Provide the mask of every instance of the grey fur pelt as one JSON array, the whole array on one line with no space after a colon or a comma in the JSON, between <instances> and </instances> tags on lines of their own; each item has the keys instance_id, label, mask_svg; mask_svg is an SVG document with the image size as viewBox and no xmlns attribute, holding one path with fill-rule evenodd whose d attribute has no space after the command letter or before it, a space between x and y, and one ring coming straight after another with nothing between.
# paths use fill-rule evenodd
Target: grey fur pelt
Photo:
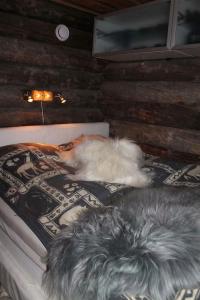
<instances>
[{"instance_id":1,"label":"grey fur pelt","mask_svg":"<svg viewBox=\"0 0 200 300\"><path fill-rule=\"evenodd\" d=\"M49 294L60 300L103 300L120 299L121 294L136 295L142 295L154 300L174 300L178 290L182 288L192 288L199 287L200 275L200 197L198 192L180 188L149 188L147 189L137 189L126 196L122 200L116 199L113 207L101 208L90 210L82 214L76 222L62 230L53 242L48 257L48 269L45 275L44 281Z\"/></svg>"}]
</instances>

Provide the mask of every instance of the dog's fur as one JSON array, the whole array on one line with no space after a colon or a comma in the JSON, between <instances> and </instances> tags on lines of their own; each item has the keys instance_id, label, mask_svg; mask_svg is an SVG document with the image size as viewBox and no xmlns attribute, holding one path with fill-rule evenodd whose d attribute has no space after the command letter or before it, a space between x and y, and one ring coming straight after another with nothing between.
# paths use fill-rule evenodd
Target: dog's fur
<instances>
[{"instance_id":1,"label":"dog's fur","mask_svg":"<svg viewBox=\"0 0 200 300\"><path fill-rule=\"evenodd\" d=\"M81 215L78 220L67 227L56 237L49 252L48 261L48 270L45 276L45 281L48 292L59 300L107 300L120 299L121 294L132 295L142 295L154 300L174 300L176 292L182 288L193 288L199 286L200 278L200 195L185 189L164 189L148 188L146 189L136 189L121 201L114 202L118 207L111 207L89 210Z\"/></svg>"},{"instance_id":2,"label":"dog's fur","mask_svg":"<svg viewBox=\"0 0 200 300\"><path fill-rule=\"evenodd\" d=\"M136 187L143 187L148 185L151 181L150 176L145 173L142 169L143 157L143 153L140 147L134 143L126 139L114 139L108 138L98 135L91 135L87 136L82 136L72 141L72 145L74 145L70 151L65 151L60 153L60 157L69 165L77 169L75 175L69 175L69 178L73 180L100 181L130 185Z\"/></svg>"}]
</instances>

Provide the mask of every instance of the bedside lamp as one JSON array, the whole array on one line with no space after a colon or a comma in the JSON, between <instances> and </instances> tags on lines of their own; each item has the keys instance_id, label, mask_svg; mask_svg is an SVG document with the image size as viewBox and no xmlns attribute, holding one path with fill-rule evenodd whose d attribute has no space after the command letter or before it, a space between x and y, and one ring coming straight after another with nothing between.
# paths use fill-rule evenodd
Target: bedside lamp
<instances>
[{"instance_id":1,"label":"bedside lamp","mask_svg":"<svg viewBox=\"0 0 200 300\"><path fill-rule=\"evenodd\" d=\"M57 100L62 104L63 104L67 101L61 93L57 93L47 90L37 90L33 89L35 90L29 90L25 91L23 97L25 101L30 102L48 102L57 101Z\"/></svg>"}]
</instances>

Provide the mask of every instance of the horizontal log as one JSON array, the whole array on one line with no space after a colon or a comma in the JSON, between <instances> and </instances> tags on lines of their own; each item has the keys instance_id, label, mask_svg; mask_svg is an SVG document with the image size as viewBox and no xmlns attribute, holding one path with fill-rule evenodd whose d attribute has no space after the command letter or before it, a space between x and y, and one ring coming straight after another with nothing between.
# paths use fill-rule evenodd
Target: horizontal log
<instances>
[{"instance_id":1,"label":"horizontal log","mask_svg":"<svg viewBox=\"0 0 200 300\"><path fill-rule=\"evenodd\" d=\"M187 163L199 163L200 157L199 155L181 152L174 151L167 149L166 149L159 147L153 146L146 144L139 144L139 145L142 149L144 153L149 154L154 156L158 156L165 159L169 160L169 159L173 160L180 161Z\"/></svg>"},{"instance_id":2,"label":"horizontal log","mask_svg":"<svg viewBox=\"0 0 200 300\"><path fill-rule=\"evenodd\" d=\"M1 43L0 52L0 61L4 61L16 63L26 64L33 65L57 67L82 67L88 70L99 71L100 66L95 59L91 59L91 53L88 51L74 49L61 45L52 45L44 43L33 41L16 39L16 38L0 36L0 45Z\"/></svg>"},{"instance_id":3,"label":"horizontal log","mask_svg":"<svg viewBox=\"0 0 200 300\"><path fill-rule=\"evenodd\" d=\"M191 129L200 129L200 107L197 109L189 106L187 107L182 105L176 104L159 103L133 102L118 102L110 101L105 98L104 101L105 101L101 106L103 112L106 117L110 119L115 119L127 121L139 122L143 123L159 125L171 127Z\"/></svg>"},{"instance_id":4,"label":"horizontal log","mask_svg":"<svg viewBox=\"0 0 200 300\"><path fill-rule=\"evenodd\" d=\"M103 98L108 97L115 100L117 102L118 100L122 101L141 102L146 102L153 103L151 102L178 104L195 107L199 107L200 103L200 84L196 83L188 82L162 82L164 81L156 82L137 82L113 81L109 81L103 83L101 87Z\"/></svg>"},{"instance_id":5,"label":"horizontal log","mask_svg":"<svg viewBox=\"0 0 200 300\"><path fill-rule=\"evenodd\" d=\"M116 0L111 2L110 0L99 1L87 0L80 2L76 0L71 0L66 2L66 0L51 0L51 1L65 5L69 5L76 8L76 6L79 10L79 3L81 3L81 10L92 12L93 14L97 15L109 13L132 6L133 4L144 3L149 1L147 0L140 0L140 2L136 1L130 1Z\"/></svg>"},{"instance_id":6,"label":"horizontal log","mask_svg":"<svg viewBox=\"0 0 200 300\"><path fill-rule=\"evenodd\" d=\"M45 124L53 124L60 123L75 122L79 123L80 122L100 122L104 120L104 118L101 111L97 108L75 108L67 107L67 105L62 105L62 110L61 108L57 109L46 106L44 108L44 116Z\"/></svg>"},{"instance_id":7,"label":"horizontal log","mask_svg":"<svg viewBox=\"0 0 200 300\"><path fill-rule=\"evenodd\" d=\"M34 125L41 125L43 124L41 111L40 109L36 110L32 110L34 109L28 111L26 110L19 111L15 109L9 109L8 111L6 110L0 110L0 127L10 127L15 126Z\"/></svg>"},{"instance_id":8,"label":"horizontal log","mask_svg":"<svg viewBox=\"0 0 200 300\"><path fill-rule=\"evenodd\" d=\"M10 36L21 39L25 40L26 39L38 41L51 43L60 45L61 42L56 38L55 32L56 24L42 21L35 19L31 19L27 17L19 16L3 12L0 11L0 35ZM91 50L92 46L92 33L86 32L76 29L69 27L70 34L68 40L63 43L64 46L70 47L78 49L84 49Z\"/></svg>"},{"instance_id":9,"label":"horizontal log","mask_svg":"<svg viewBox=\"0 0 200 300\"><path fill-rule=\"evenodd\" d=\"M109 63L106 67L105 72L105 76L106 80L115 80L152 81L191 81L200 82L200 58L188 58L186 59L161 60L159 61L129 62L127 63Z\"/></svg>"},{"instance_id":10,"label":"horizontal log","mask_svg":"<svg viewBox=\"0 0 200 300\"><path fill-rule=\"evenodd\" d=\"M200 155L200 132L197 130L186 130L174 128L143 124L141 123L120 121L118 120L110 120L111 130L111 134L115 136L122 137L127 137L134 140L139 143L143 143L176 151L195 154Z\"/></svg>"},{"instance_id":11,"label":"horizontal log","mask_svg":"<svg viewBox=\"0 0 200 300\"><path fill-rule=\"evenodd\" d=\"M91 90L72 89L62 89L63 95L67 98L65 99L69 100L70 106L75 107L82 107L91 108L96 107L100 108L99 101L101 94L97 89L97 91Z\"/></svg>"},{"instance_id":12,"label":"horizontal log","mask_svg":"<svg viewBox=\"0 0 200 300\"><path fill-rule=\"evenodd\" d=\"M0 111L10 108L14 107L19 109L24 108L31 108L40 106L40 103L27 103L23 98L23 91L29 88L29 86L27 85L21 85L17 86L13 85L0 85ZM89 107L94 108L98 106L98 103L99 93L94 90L89 90L85 89L83 90L79 89L75 89L63 88L63 89L59 91L62 92L63 96L68 100L67 104L71 107ZM53 90L57 87L53 86L47 86L45 87ZM49 104L52 106L55 104Z\"/></svg>"},{"instance_id":13,"label":"horizontal log","mask_svg":"<svg viewBox=\"0 0 200 300\"><path fill-rule=\"evenodd\" d=\"M10 12L13 14L17 14L23 16L30 17L36 19L36 18L52 22L56 24L65 24L72 27L91 32L93 27L93 15L72 8L59 5L52 2L54 1L42 0L33 0L29 1L25 0L0 0L0 10L6 12Z\"/></svg>"},{"instance_id":14,"label":"horizontal log","mask_svg":"<svg viewBox=\"0 0 200 300\"><path fill-rule=\"evenodd\" d=\"M55 86L59 90L63 88L68 89L76 89L74 88L83 89L98 89L102 79L102 74L94 74L90 71L77 68L79 67L73 68L56 68L48 67L44 68L39 66L32 66L22 65L14 63L3 63L2 61L0 69L0 84L19 85L25 85L30 87L45 88L51 86Z\"/></svg>"},{"instance_id":15,"label":"horizontal log","mask_svg":"<svg viewBox=\"0 0 200 300\"><path fill-rule=\"evenodd\" d=\"M15 107L3 109L5 110L0 110L0 127L20 126L27 125L34 125L45 124L57 124L71 122L99 122L104 120L103 116L100 110L95 108L72 108L65 106L67 105L62 105L58 108L52 108L47 105L43 105L43 115L40 105L36 108L31 107L27 108L22 108L18 111Z\"/></svg>"}]
</instances>

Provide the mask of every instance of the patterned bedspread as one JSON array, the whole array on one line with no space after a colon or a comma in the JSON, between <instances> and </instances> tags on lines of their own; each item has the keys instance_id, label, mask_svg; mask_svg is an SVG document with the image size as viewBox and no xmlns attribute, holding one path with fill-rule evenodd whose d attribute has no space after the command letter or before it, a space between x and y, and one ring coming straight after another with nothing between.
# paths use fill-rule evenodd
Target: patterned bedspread
<instances>
[{"instance_id":1,"label":"patterned bedspread","mask_svg":"<svg viewBox=\"0 0 200 300\"><path fill-rule=\"evenodd\" d=\"M56 148L49 145L37 144L17 144L3 147L0 148L0 196L28 225L39 238L47 249L52 238L61 230L62 226L77 217L77 214L88 207L96 207L105 205L109 205L109 198L120 197L134 188L128 186L103 182L72 181L68 178L68 174L74 172L74 170L61 161L57 155ZM147 156L145 162L145 169L152 174L154 186L165 185L195 187L200 188L200 164L188 164L181 162L171 161L151 156ZM187 291L181 291L182 294L178 295L177 300L187 300L200 299L199 290ZM127 298L126 299L146 300L146 298Z\"/></svg>"},{"instance_id":2,"label":"patterned bedspread","mask_svg":"<svg viewBox=\"0 0 200 300\"><path fill-rule=\"evenodd\" d=\"M56 153L56 149L50 146L38 144L18 144L0 148L0 196L29 226L47 248L53 236L59 232L63 225L75 218L80 211L88 207L96 207L108 204L108 199L110 195L126 191L129 187L123 185L111 184L103 182L75 182L68 179L67 175L75 171L62 162Z\"/></svg>"},{"instance_id":3,"label":"patterned bedspread","mask_svg":"<svg viewBox=\"0 0 200 300\"><path fill-rule=\"evenodd\" d=\"M0 148L0 196L29 226L47 248L49 243L53 236L59 232L63 224L67 223L76 216L78 212L88 207L95 207L105 205L109 205L109 197L118 197L134 188L123 185L100 182L72 181L68 179L68 174L74 172L74 170L61 161L58 156L56 147L50 145L36 144L17 144L3 147ZM200 187L200 165L191 164L187 164L180 162L165 160L151 156L146 156L145 170L153 175L153 185L157 186L163 184L177 186Z\"/></svg>"},{"instance_id":4,"label":"patterned bedspread","mask_svg":"<svg viewBox=\"0 0 200 300\"><path fill-rule=\"evenodd\" d=\"M183 289L177 294L176 299L177 300L200 300L200 289L196 289L190 290ZM145 297L137 296L139 297L132 297L124 296L126 297L122 297L124 298L119 300L151 300Z\"/></svg>"}]
</instances>

